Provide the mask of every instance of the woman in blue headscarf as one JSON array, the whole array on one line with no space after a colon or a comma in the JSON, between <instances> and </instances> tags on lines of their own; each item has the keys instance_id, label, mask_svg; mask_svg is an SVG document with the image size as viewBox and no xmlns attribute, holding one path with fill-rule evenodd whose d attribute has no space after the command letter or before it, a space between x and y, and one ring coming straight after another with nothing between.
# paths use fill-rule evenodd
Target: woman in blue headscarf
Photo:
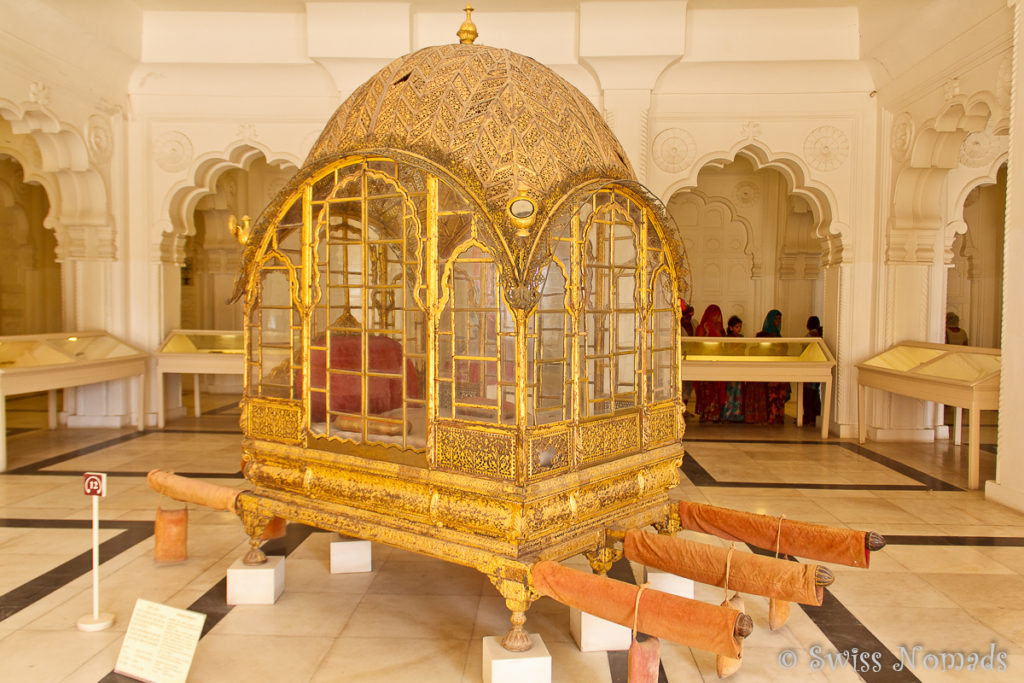
<instances>
[{"instance_id":1,"label":"woman in blue headscarf","mask_svg":"<svg viewBox=\"0 0 1024 683\"><path fill-rule=\"evenodd\" d=\"M743 400L745 421L749 423L762 424L782 424L784 417L784 409L790 395L790 384L783 382L746 382L744 386ZM773 309L766 315L761 331L757 333L755 337L780 337L782 314L778 309Z\"/></svg>"}]
</instances>

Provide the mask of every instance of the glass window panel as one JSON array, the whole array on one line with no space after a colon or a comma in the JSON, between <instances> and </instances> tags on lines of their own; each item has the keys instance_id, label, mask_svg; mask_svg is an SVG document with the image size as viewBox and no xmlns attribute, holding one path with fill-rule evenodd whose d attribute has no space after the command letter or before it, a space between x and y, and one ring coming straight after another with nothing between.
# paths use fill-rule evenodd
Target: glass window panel
<instances>
[{"instance_id":1,"label":"glass window panel","mask_svg":"<svg viewBox=\"0 0 1024 683\"><path fill-rule=\"evenodd\" d=\"M453 387L450 381L440 381L438 384L438 411L439 417L451 418L453 415Z\"/></svg>"},{"instance_id":2,"label":"glass window panel","mask_svg":"<svg viewBox=\"0 0 1024 683\"><path fill-rule=\"evenodd\" d=\"M616 271L616 301L618 310L627 309L635 309L636 303L634 297L636 280L635 277L635 270L631 268L621 268Z\"/></svg>"},{"instance_id":3,"label":"glass window panel","mask_svg":"<svg viewBox=\"0 0 1024 683\"><path fill-rule=\"evenodd\" d=\"M515 410L515 390L511 387L502 387L501 392L501 422L504 424L514 424L516 419Z\"/></svg>"},{"instance_id":4,"label":"glass window panel","mask_svg":"<svg viewBox=\"0 0 1024 683\"><path fill-rule=\"evenodd\" d=\"M452 344L453 340L451 335L439 335L438 342L438 359L436 371L439 378L450 379L452 370L452 359L453 353Z\"/></svg>"},{"instance_id":5,"label":"glass window panel","mask_svg":"<svg viewBox=\"0 0 1024 683\"><path fill-rule=\"evenodd\" d=\"M616 351L624 351L636 349L637 344L636 331L635 326L637 322L637 317L635 312L621 313L616 314Z\"/></svg>"}]
</instances>

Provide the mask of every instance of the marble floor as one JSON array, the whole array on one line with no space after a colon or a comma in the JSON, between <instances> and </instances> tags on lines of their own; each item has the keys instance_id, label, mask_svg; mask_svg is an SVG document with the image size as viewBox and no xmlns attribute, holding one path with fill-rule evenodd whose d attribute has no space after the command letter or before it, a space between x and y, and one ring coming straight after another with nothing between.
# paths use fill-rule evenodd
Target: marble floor
<instances>
[{"instance_id":1,"label":"marble floor","mask_svg":"<svg viewBox=\"0 0 1024 683\"><path fill-rule=\"evenodd\" d=\"M189 559L172 565L153 562L153 522L156 506L177 507L145 486L145 472L156 467L231 486L240 480L237 398L204 395L203 415L170 420L165 430L45 429L45 396L8 399L8 469L0 478L0 681L128 681L112 672L135 601L140 598L207 614L189 681L343 681L429 682L480 681L482 637L505 632L509 615L494 588L476 571L382 546L373 546L373 571L365 574L330 575L328 533L293 524L285 538L269 543L269 553L286 555L286 590L275 606L226 606L225 569L245 552L246 536L234 515L193 507L189 512ZM746 595L746 609L756 623L734 681L1013 681L1024 671L1024 516L966 489L966 446L821 441L813 428L692 425L688 426L681 480L672 497L839 526L875 530L885 535L890 545L872 556L870 570L832 566L837 578L821 607L794 607L788 625L775 633L767 628L767 599ZM551 654L554 682L627 681L625 652L580 652L570 635L568 609L544 597L528 611L527 629L540 634ZM91 612L89 501L81 492L82 471L108 472L110 493L102 502L100 609L116 616L114 628L92 634L76 630L76 619ZM662 641L662 682L716 681L714 655ZM994 427L983 427L982 480L994 476ZM720 603L722 588L697 586L696 598ZM611 574L631 581L636 569L619 562ZM716 543L709 537L686 531L686 537ZM853 655L858 672L841 653Z\"/></svg>"}]
</instances>

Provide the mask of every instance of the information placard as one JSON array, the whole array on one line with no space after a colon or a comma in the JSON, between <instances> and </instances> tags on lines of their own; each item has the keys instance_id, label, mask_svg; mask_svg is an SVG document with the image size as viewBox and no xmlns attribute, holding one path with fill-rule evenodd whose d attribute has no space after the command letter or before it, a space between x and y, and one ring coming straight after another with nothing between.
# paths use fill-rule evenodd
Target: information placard
<instances>
[{"instance_id":1,"label":"information placard","mask_svg":"<svg viewBox=\"0 0 1024 683\"><path fill-rule=\"evenodd\" d=\"M114 671L125 676L149 683L185 683L206 617L206 614L175 608L139 598L136 602Z\"/></svg>"}]
</instances>

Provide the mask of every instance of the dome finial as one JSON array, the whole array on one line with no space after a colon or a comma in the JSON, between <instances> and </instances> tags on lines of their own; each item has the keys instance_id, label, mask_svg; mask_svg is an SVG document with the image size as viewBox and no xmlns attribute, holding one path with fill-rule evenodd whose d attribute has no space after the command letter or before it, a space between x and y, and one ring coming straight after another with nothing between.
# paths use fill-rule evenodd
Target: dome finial
<instances>
[{"instance_id":1,"label":"dome finial","mask_svg":"<svg viewBox=\"0 0 1024 683\"><path fill-rule=\"evenodd\" d=\"M473 9L470 3L467 3L465 10L466 12L466 18L457 32L461 44L472 44L478 36L477 28L473 22L471 16Z\"/></svg>"}]
</instances>

